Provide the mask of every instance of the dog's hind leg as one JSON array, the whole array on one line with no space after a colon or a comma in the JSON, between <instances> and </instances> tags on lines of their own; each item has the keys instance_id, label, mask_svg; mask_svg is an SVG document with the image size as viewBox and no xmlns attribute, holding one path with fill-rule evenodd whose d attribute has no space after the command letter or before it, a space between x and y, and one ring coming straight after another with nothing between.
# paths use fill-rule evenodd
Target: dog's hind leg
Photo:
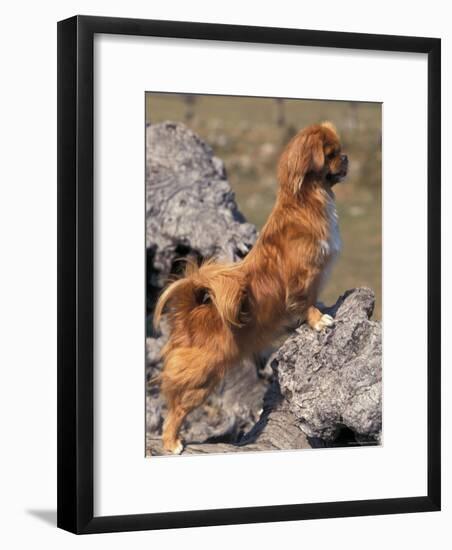
<instances>
[{"instance_id":1,"label":"dog's hind leg","mask_svg":"<svg viewBox=\"0 0 452 550\"><path fill-rule=\"evenodd\" d=\"M163 434L162 436L163 446L165 450L174 454L180 454L183 449L183 444L179 436L179 432L183 422L189 411L187 411L178 404L172 404L169 409L168 413L163 426Z\"/></svg>"},{"instance_id":2,"label":"dog's hind leg","mask_svg":"<svg viewBox=\"0 0 452 550\"><path fill-rule=\"evenodd\" d=\"M180 454L183 449L183 444L180 438L179 433L182 425L186 417L190 412L204 403L211 391L211 388L187 388L180 392L174 400L169 399L168 408L168 415L164 422L162 438L163 442L163 446L165 450L174 454Z\"/></svg>"},{"instance_id":3,"label":"dog's hind leg","mask_svg":"<svg viewBox=\"0 0 452 550\"><path fill-rule=\"evenodd\" d=\"M162 437L164 449L178 455L184 448L179 436L180 429L187 415L193 410L203 404L223 376L223 370L218 362L218 358L214 354L208 355L206 351L195 348L180 348L169 351L165 359L165 364L161 376L161 388L168 406L168 414L164 424Z\"/></svg>"}]
</instances>

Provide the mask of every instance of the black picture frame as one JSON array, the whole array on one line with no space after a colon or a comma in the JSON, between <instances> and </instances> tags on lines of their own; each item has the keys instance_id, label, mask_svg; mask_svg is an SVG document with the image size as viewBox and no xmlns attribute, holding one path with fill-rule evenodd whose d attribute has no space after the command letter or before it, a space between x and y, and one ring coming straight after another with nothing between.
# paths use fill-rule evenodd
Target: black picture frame
<instances>
[{"instance_id":1,"label":"black picture frame","mask_svg":"<svg viewBox=\"0 0 452 550\"><path fill-rule=\"evenodd\" d=\"M432 511L439 510L441 505L440 332L441 315L440 276L440 174L441 40L435 38L377 35L276 28L101 17L76 16L58 23L58 521L58 527L78 534L309 519ZM93 178L93 42L95 33L227 41L399 52L420 52L428 55L428 394L428 494L415 497L270 506L100 517L94 517L93 509Z\"/></svg>"}]
</instances>

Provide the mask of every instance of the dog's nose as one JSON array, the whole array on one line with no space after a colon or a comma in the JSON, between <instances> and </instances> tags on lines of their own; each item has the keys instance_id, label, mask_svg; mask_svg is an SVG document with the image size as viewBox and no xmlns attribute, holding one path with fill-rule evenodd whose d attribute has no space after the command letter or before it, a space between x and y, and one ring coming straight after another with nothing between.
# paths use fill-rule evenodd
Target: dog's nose
<instances>
[{"instance_id":1,"label":"dog's nose","mask_svg":"<svg viewBox=\"0 0 452 550\"><path fill-rule=\"evenodd\" d=\"M348 159L347 155L343 154L341 156L341 161L344 163L348 163Z\"/></svg>"}]
</instances>

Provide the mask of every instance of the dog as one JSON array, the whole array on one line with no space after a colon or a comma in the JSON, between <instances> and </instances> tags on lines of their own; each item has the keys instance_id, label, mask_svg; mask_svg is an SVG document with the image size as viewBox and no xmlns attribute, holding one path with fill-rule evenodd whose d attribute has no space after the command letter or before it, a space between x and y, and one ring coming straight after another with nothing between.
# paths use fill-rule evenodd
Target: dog
<instances>
[{"instance_id":1,"label":"dog","mask_svg":"<svg viewBox=\"0 0 452 550\"><path fill-rule=\"evenodd\" d=\"M165 309L170 329L169 339L162 351L164 365L158 380L169 410L163 426L162 438L165 451L179 455L184 447L179 435L183 421L190 412L202 404L231 367L266 347L295 321L306 321L309 326L318 331L333 324L333 318L316 308L317 297L329 274L333 262L340 250L340 241L333 186L347 175L348 159L342 152L338 134L332 123L325 122L305 128L292 138L280 156L277 173L279 188L275 205L254 246L245 258L236 263L230 264L209 260L199 266L188 262L183 277L171 283L160 295L154 314L154 324L157 329Z\"/></svg>"}]
</instances>

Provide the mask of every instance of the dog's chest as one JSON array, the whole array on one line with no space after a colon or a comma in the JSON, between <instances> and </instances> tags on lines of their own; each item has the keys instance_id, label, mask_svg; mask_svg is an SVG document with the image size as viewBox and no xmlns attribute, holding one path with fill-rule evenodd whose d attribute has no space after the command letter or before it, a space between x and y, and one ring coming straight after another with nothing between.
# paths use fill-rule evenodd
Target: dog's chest
<instances>
[{"instance_id":1,"label":"dog's chest","mask_svg":"<svg viewBox=\"0 0 452 550\"><path fill-rule=\"evenodd\" d=\"M328 238L319 241L321 258L324 264L324 267L321 280L321 285L324 285L329 275L333 264L341 249L341 241L339 229L338 217L334 201L330 201L327 206L327 210L329 229Z\"/></svg>"},{"instance_id":2,"label":"dog's chest","mask_svg":"<svg viewBox=\"0 0 452 550\"><path fill-rule=\"evenodd\" d=\"M341 240L339 230L338 217L336 209L334 203L329 203L327 209L328 215L329 235L327 240L320 240L320 244L321 252L325 259L327 259L332 256L333 258L337 256L341 249Z\"/></svg>"}]
</instances>

